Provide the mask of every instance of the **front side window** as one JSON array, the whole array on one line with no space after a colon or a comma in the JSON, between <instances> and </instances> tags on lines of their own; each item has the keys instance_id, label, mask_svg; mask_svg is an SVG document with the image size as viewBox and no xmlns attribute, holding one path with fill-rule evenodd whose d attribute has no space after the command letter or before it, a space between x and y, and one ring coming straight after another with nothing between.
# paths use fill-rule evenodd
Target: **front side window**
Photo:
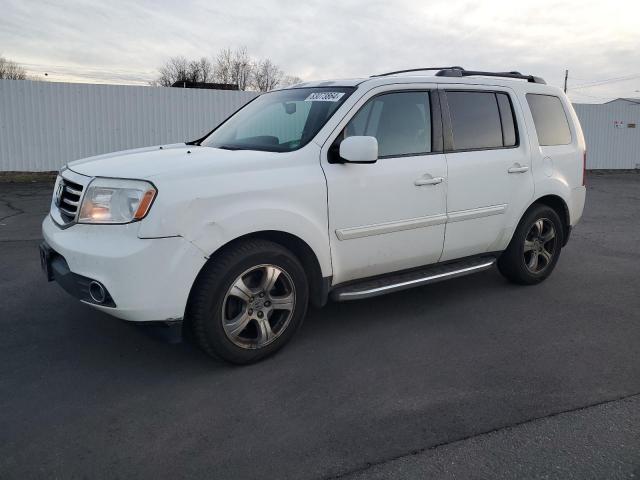
<instances>
[{"instance_id":1,"label":"front side window","mask_svg":"<svg viewBox=\"0 0 640 480\"><path fill-rule=\"evenodd\" d=\"M571 134L566 114L559 98L554 96L537 94L527 94L526 96L533 118L540 146L563 145L571 143Z\"/></svg>"},{"instance_id":2,"label":"front side window","mask_svg":"<svg viewBox=\"0 0 640 480\"><path fill-rule=\"evenodd\" d=\"M280 152L288 152L303 147L312 139L354 90L350 87L331 87L329 88L298 88L276 91L264 94L248 104L231 117L205 139L200 145L233 150L256 150Z\"/></svg>"},{"instance_id":3,"label":"front side window","mask_svg":"<svg viewBox=\"0 0 640 480\"><path fill-rule=\"evenodd\" d=\"M355 136L373 136L377 138L379 158L428 153L432 150L431 110L428 92L421 91L417 92L398 92L378 95L367 102L350 121L344 131L344 137Z\"/></svg>"}]
</instances>

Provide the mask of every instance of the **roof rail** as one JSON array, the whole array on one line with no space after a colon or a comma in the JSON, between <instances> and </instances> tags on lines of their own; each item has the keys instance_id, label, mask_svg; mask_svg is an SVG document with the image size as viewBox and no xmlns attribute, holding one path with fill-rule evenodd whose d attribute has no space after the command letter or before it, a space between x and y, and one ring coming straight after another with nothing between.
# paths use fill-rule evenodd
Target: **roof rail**
<instances>
[{"instance_id":1,"label":"roof rail","mask_svg":"<svg viewBox=\"0 0 640 480\"><path fill-rule=\"evenodd\" d=\"M450 67L431 67L408 69L389 72L370 76L370 78L388 76L401 73L405 73L437 70L436 76L453 77L478 76L483 76L521 79L526 80L531 83L546 84L545 80L540 77L522 74L516 71L506 72L494 72L467 70L459 66L452 66Z\"/></svg>"},{"instance_id":2,"label":"roof rail","mask_svg":"<svg viewBox=\"0 0 640 480\"><path fill-rule=\"evenodd\" d=\"M432 67L418 68L402 70L395 71L383 73L381 74L371 75L370 78L386 76L392 75L400 73L405 73L423 71L437 70L440 71L457 69L458 70L465 70L461 67L457 66L452 66L450 67Z\"/></svg>"},{"instance_id":3,"label":"roof rail","mask_svg":"<svg viewBox=\"0 0 640 480\"><path fill-rule=\"evenodd\" d=\"M521 79L526 80L531 83L546 84L546 81L540 77L529 75L525 75L517 71L505 72L492 72L482 71L466 70L460 67L449 67L451 68L442 69L436 73L436 76L453 77L478 76L483 76L507 78Z\"/></svg>"}]
</instances>

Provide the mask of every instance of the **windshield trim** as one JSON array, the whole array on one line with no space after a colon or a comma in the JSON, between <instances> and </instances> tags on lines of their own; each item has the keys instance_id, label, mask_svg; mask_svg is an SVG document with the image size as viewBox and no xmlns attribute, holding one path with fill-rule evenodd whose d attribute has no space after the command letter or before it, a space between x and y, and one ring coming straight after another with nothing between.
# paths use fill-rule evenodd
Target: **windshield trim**
<instances>
[{"instance_id":1,"label":"windshield trim","mask_svg":"<svg viewBox=\"0 0 640 480\"><path fill-rule=\"evenodd\" d=\"M332 89L339 88L345 90L345 94L340 106L330 115L326 119L313 136L309 138L306 142L302 143L297 147L289 150L281 150L262 145L254 147L249 145L237 148L234 146L226 149L241 150L261 151L279 153L286 153L298 150L309 144L335 114L344 104L349 97L356 91L358 87L342 86L338 87L334 86L326 86L300 87L296 86L287 88L274 90L259 94L248 102L239 108L214 128L201 138L190 142L186 142L187 145L194 145L201 146L204 141L242 110L256 100L271 93L281 92L289 90L310 89ZM211 148L222 148L212 146Z\"/></svg>"}]
</instances>

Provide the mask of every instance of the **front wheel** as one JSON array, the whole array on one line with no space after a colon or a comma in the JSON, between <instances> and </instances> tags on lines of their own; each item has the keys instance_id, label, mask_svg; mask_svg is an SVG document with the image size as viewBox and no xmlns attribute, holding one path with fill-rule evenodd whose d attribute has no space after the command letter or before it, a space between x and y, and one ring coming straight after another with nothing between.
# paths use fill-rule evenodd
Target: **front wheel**
<instances>
[{"instance_id":1,"label":"front wheel","mask_svg":"<svg viewBox=\"0 0 640 480\"><path fill-rule=\"evenodd\" d=\"M501 273L512 282L527 285L539 283L548 277L553 270L558 260L563 242L563 226L558 214L551 208L545 205L534 205L525 215L518 226L509 245L498 260L498 267Z\"/></svg>"},{"instance_id":2,"label":"front wheel","mask_svg":"<svg viewBox=\"0 0 640 480\"><path fill-rule=\"evenodd\" d=\"M308 300L308 285L304 270L297 258L285 248L275 243L262 240L247 240L228 249L212 259L199 276L194 286L187 314L194 330L195 336L201 348L211 355L233 363L244 364L253 362L273 353L289 341L301 324L306 313Z\"/></svg>"}]
</instances>

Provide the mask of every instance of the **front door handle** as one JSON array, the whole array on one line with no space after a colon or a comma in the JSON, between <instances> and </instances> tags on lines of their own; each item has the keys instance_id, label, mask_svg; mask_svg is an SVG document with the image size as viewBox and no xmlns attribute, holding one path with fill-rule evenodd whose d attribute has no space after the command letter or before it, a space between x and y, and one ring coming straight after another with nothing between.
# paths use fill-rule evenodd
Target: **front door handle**
<instances>
[{"instance_id":1,"label":"front door handle","mask_svg":"<svg viewBox=\"0 0 640 480\"><path fill-rule=\"evenodd\" d=\"M526 165L521 165L517 163L508 169L508 173L524 173L528 171L530 166Z\"/></svg>"},{"instance_id":2,"label":"front door handle","mask_svg":"<svg viewBox=\"0 0 640 480\"><path fill-rule=\"evenodd\" d=\"M441 183L445 180L444 179L443 177L420 177L419 179L415 180L414 185L419 186L436 185Z\"/></svg>"}]
</instances>

